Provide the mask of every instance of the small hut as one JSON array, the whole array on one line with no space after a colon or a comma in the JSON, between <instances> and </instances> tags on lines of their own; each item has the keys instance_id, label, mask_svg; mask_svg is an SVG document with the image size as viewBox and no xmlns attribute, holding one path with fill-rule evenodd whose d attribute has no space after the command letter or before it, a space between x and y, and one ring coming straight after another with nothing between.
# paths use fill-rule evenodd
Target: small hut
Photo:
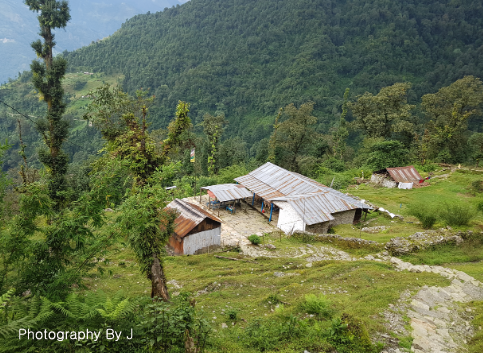
<instances>
[{"instance_id":1,"label":"small hut","mask_svg":"<svg viewBox=\"0 0 483 353\"><path fill-rule=\"evenodd\" d=\"M414 184L419 184L423 180L415 168L411 164L411 166L392 168L387 168L374 172L371 177L371 182L388 188L392 188L411 189Z\"/></svg>"},{"instance_id":2,"label":"small hut","mask_svg":"<svg viewBox=\"0 0 483 353\"><path fill-rule=\"evenodd\" d=\"M209 251L209 249L220 246L221 240L221 220L195 205L180 199L175 199L165 207L178 211L178 216L175 221L175 228L174 233L169 240L169 245L173 250L176 255L191 255L203 253Z\"/></svg>"}]
</instances>

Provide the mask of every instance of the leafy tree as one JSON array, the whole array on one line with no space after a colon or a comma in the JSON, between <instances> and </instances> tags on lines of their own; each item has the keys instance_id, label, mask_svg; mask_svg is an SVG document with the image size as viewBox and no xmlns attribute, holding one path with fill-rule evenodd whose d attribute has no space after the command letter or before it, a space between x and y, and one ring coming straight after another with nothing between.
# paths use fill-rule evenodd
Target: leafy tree
<instances>
[{"instance_id":1,"label":"leafy tree","mask_svg":"<svg viewBox=\"0 0 483 353\"><path fill-rule=\"evenodd\" d=\"M277 134L272 142L272 149L275 145L275 163L282 165L286 168L294 171L298 171L299 167L297 163L297 159L303 150L312 143L312 138L315 134L314 127L317 122L317 118L311 115L313 110L314 105L313 101L302 104L298 110L293 103L286 106L283 111L282 116L284 119L279 125L273 134ZM280 152L277 157L277 150Z\"/></svg>"},{"instance_id":2,"label":"leafy tree","mask_svg":"<svg viewBox=\"0 0 483 353\"><path fill-rule=\"evenodd\" d=\"M219 143L225 126L227 122L223 113L214 116L207 114L204 115L204 119L202 124L205 134L208 138L209 145L210 149L210 154L208 157L208 170L211 175L215 173L217 155L219 148Z\"/></svg>"},{"instance_id":3,"label":"leafy tree","mask_svg":"<svg viewBox=\"0 0 483 353\"><path fill-rule=\"evenodd\" d=\"M47 104L47 117L36 122L38 130L42 136L47 149L40 149L39 154L39 159L45 166L49 174L49 196L54 202L55 209L59 210L65 197L65 175L67 171L68 157L62 150L62 145L68 134L68 124L62 117L65 110L65 104L63 100L63 93L62 80L65 74L68 62L61 56L53 57L53 49L55 45L53 29L58 28L64 28L70 19L69 9L67 1L47 0L25 0L26 5L33 11L40 12L38 19L40 26L40 34L44 40L43 44L40 39L32 43L32 47L39 58L43 58L43 64L35 60L30 64L33 75L32 81L40 96Z\"/></svg>"},{"instance_id":4,"label":"leafy tree","mask_svg":"<svg viewBox=\"0 0 483 353\"><path fill-rule=\"evenodd\" d=\"M449 162L461 161L464 156L464 148L466 144L465 134L467 130L468 122L470 118L481 114L481 106L483 102L483 85L480 79L472 76L466 76L462 79L458 80L449 86L441 88L436 94L427 94L422 97L422 107L427 117L430 121L427 125L431 138L430 148L433 157L440 156L439 158Z\"/></svg>"},{"instance_id":5,"label":"leafy tree","mask_svg":"<svg viewBox=\"0 0 483 353\"><path fill-rule=\"evenodd\" d=\"M269 139L268 150L269 155L268 156L268 161L271 162L275 162L276 155L275 157L275 155L277 147L277 131L280 125L279 121L281 116L283 112L283 108L280 108L275 120L273 127L273 132Z\"/></svg>"},{"instance_id":6,"label":"leafy tree","mask_svg":"<svg viewBox=\"0 0 483 353\"><path fill-rule=\"evenodd\" d=\"M343 159L345 154L346 146L346 140L349 135L348 128L347 130L345 117L346 117L348 110L348 106L349 88L346 88L344 95L344 100L342 106L342 113L339 121L339 125L337 129L333 135L334 144L334 148L333 155L338 158Z\"/></svg>"},{"instance_id":7,"label":"leafy tree","mask_svg":"<svg viewBox=\"0 0 483 353\"><path fill-rule=\"evenodd\" d=\"M408 151L401 142L397 141L381 141L373 144L370 148L369 158L367 160L366 164L371 167L375 171L380 170L385 168L398 167L404 166L408 161Z\"/></svg>"},{"instance_id":8,"label":"leafy tree","mask_svg":"<svg viewBox=\"0 0 483 353\"><path fill-rule=\"evenodd\" d=\"M4 206L3 201L4 199L7 186L11 183L9 179L7 177L6 173L4 173L2 169L3 161L3 156L5 152L6 151L11 147L8 143L8 141L6 141L4 145L0 144L0 220L3 220L4 210ZM1 231L1 226L0 229Z\"/></svg>"},{"instance_id":9,"label":"leafy tree","mask_svg":"<svg viewBox=\"0 0 483 353\"><path fill-rule=\"evenodd\" d=\"M92 267L91 257L100 251L102 240L94 236L93 229L103 225L104 192L109 191L109 183L99 185L97 190L82 194L75 203L68 203L68 191L65 179L68 159L61 147L68 134L68 125L62 116L65 110L61 81L66 71L67 62L61 57L53 57L54 37L51 30L65 27L70 17L67 1L44 0L26 0L30 9L40 13L38 17L43 43L39 40L31 45L43 62L34 61L31 66L33 74L32 80L42 99L47 103L47 118L37 120L36 125L47 147L39 151L39 159L46 167L48 183L38 182L29 182L21 169L24 182L20 190L22 194L20 198L20 214L13 218L8 234L2 234L0 251L3 259L0 274L0 288L9 284L14 284L18 291L29 290L34 293L53 298L62 298L70 291L72 284L78 283L85 271ZM20 136L21 156L26 161L24 146ZM41 226L40 218L48 220L47 225ZM7 277L14 270L15 276Z\"/></svg>"},{"instance_id":10,"label":"leafy tree","mask_svg":"<svg viewBox=\"0 0 483 353\"><path fill-rule=\"evenodd\" d=\"M153 140L148 133L146 120L148 111L148 103L153 102L151 98L145 98L146 94L138 91L135 100L123 92L120 88L105 85L89 94L94 97L84 117L92 121L100 130L107 143L106 150L110 156L126 163L129 167L135 181L130 197L125 200L120 209L121 215L117 221L123 234L126 234L140 264L141 270L152 282L151 297L169 301L169 294L167 290L162 258L164 246L173 232L176 213L164 210L167 200L167 196L163 184L163 178L167 178L162 169L169 167L170 154L175 152L182 145L186 143L186 133L191 127L191 122L188 116L189 104L180 101L176 110L176 118L168 125L168 135L163 144L161 151L157 151Z\"/></svg>"},{"instance_id":11,"label":"leafy tree","mask_svg":"<svg viewBox=\"0 0 483 353\"><path fill-rule=\"evenodd\" d=\"M348 104L356 118L354 123L354 127L361 129L366 137L373 138L377 138L382 137L388 140L395 133L409 134L411 137L415 125L411 122L412 118L411 111L415 106L407 104L407 91L410 87L410 83L398 83L381 89L379 93L375 96L367 92L358 98L357 102Z\"/></svg>"},{"instance_id":12,"label":"leafy tree","mask_svg":"<svg viewBox=\"0 0 483 353\"><path fill-rule=\"evenodd\" d=\"M472 156L475 161L476 159L476 167L478 167L480 161L483 157L483 133L475 133L469 138L468 143L469 147L473 150L473 152Z\"/></svg>"}]
</instances>

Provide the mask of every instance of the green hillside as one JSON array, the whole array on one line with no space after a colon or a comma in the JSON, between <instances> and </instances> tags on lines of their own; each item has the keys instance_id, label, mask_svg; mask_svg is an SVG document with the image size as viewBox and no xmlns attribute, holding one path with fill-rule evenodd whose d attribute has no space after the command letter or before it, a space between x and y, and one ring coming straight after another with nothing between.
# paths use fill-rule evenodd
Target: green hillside
<instances>
[{"instance_id":1,"label":"green hillside","mask_svg":"<svg viewBox=\"0 0 483 353\"><path fill-rule=\"evenodd\" d=\"M64 147L73 162L80 161L95 153L102 145L99 135L89 130L85 122L79 122L88 101L81 96L103 82L120 82L131 95L139 88L147 89L156 96L154 106L150 108L150 129L165 128L172 118L178 99L191 103L190 116L198 134L205 114L224 113L228 121L222 140L231 139L220 152L222 156L229 156L240 150L240 159L220 158L220 168L259 155L261 163L266 160L267 139L273 131L273 122L278 109L292 102L297 106L310 100L315 102L313 114L319 119L313 129L333 148L330 136L338 123L345 89L350 88L349 101L355 102L357 96L367 91L375 94L382 88L398 82L409 82L413 85L407 92L409 103L414 104L414 131L422 136L425 120L420 109L421 96L447 86L466 75L483 76L483 7L479 1L379 1L368 3L358 0L332 2L307 0L285 1L268 0L260 1L245 0L236 2L195 0L161 12L135 16L124 23L121 29L108 38L65 55L69 63L70 76L64 81L69 101L67 120L71 122L71 135ZM40 116L44 114L30 80L30 73L25 73L18 79L0 87L0 99L27 114ZM9 107L0 106L0 141L8 137L15 147L8 151L4 170L16 167L20 159L18 149L17 116ZM34 162L39 138L29 119L24 119L27 154ZM346 142L355 152L360 148L362 138L353 128ZM469 131L481 131L483 119L479 113L468 120ZM79 75L75 88L71 81L78 72L92 72L96 75ZM324 149L322 141L318 153L304 152L320 159ZM351 161L355 154L349 151L344 161ZM467 157L455 156L452 161L463 162ZM346 120L354 120L350 108ZM203 161L207 158L207 148L203 147ZM465 138L460 149L464 151Z\"/></svg>"},{"instance_id":2,"label":"green hillside","mask_svg":"<svg viewBox=\"0 0 483 353\"><path fill-rule=\"evenodd\" d=\"M20 120L21 126L22 139L26 146L26 155L30 163L36 166L40 165L38 161L37 150L42 144L39 134L35 128L34 122L40 117L44 116L46 111L45 102L39 100L39 96L31 81L32 76L30 72L24 72L18 80L0 86L0 100L18 110L16 111L0 103L0 139L3 143L7 139L12 148L7 151L3 169L8 170L17 167L21 161L21 157L18 153L20 146L18 120ZM115 84L122 81L122 76L98 74L90 75L79 72L67 74L63 82L66 98L68 103L65 118L68 122L70 127L70 135L63 148L69 156L71 162L85 161L90 156L95 156L102 146L102 142L98 132L81 118L90 100L86 97L89 91L99 87L104 83Z\"/></svg>"},{"instance_id":3,"label":"green hillside","mask_svg":"<svg viewBox=\"0 0 483 353\"><path fill-rule=\"evenodd\" d=\"M110 38L68 54L71 70L83 69L107 73L121 73L125 75L124 88L131 92L141 87L150 88L157 98L157 109L153 110L156 128L165 125L172 116L172 109L179 99L192 102L192 111L199 122L205 112L224 111L230 121L229 134L241 134L249 143L269 134L268 130L255 129L258 119L250 119L252 129L247 129L245 117L274 115L279 107L292 103L299 104L313 99L315 107L323 131L334 122L334 114L339 111L345 87L350 87L352 96L368 91L375 93L381 88L397 82L409 81L414 85L409 99L416 102L421 95L433 92L466 75L483 76L483 7L480 1L456 1L442 0L420 1L360 1L272 0L254 1L194 0L179 7L156 13L136 16L129 20Z\"/></svg>"}]
</instances>

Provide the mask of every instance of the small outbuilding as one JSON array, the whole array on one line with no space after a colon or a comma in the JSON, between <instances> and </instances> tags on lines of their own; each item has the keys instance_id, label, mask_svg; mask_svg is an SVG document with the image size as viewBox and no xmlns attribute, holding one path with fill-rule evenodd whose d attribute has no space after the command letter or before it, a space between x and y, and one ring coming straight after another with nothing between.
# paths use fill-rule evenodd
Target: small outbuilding
<instances>
[{"instance_id":1,"label":"small outbuilding","mask_svg":"<svg viewBox=\"0 0 483 353\"><path fill-rule=\"evenodd\" d=\"M411 166L392 168L387 168L374 172L371 177L371 182L375 184L390 188L411 189L414 185L418 185L423 179L412 165Z\"/></svg>"},{"instance_id":2,"label":"small outbuilding","mask_svg":"<svg viewBox=\"0 0 483 353\"><path fill-rule=\"evenodd\" d=\"M183 200L175 199L165 207L176 210L178 215L175 221L175 226L174 233L169 240L169 245L173 250L175 255L192 255L206 252L213 248L221 246L221 225L222 221L213 215L210 214L198 206Z\"/></svg>"}]
</instances>

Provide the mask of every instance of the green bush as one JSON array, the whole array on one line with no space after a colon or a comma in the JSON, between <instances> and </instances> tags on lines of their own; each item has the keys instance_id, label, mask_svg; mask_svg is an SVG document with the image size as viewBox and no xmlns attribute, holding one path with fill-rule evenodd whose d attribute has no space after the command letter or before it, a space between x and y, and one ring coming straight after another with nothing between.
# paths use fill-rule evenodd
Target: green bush
<instances>
[{"instance_id":1,"label":"green bush","mask_svg":"<svg viewBox=\"0 0 483 353\"><path fill-rule=\"evenodd\" d=\"M471 187L472 191L474 191L476 193L482 193L483 191L483 181L479 180L476 180L472 182Z\"/></svg>"},{"instance_id":2,"label":"green bush","mask_svg":"<svg viewBox=\"0 0 483 353\"><path fill-rule=\"evenodd\" d=\"M323 295L317 296L314 294L305 294L305 300L302 304L302 308L306 313L313 314L321 318L330 318L332 314L331 301Z\"/></svg>"},{"instance_id":3,"label":"green bush","mask_svg":"<svg viewBox=\"0 0 483 353\"><path fill-rule=\"evenodd\" d=\"M253 245L257 245L261 243L261 239L258 235L254 234L248 237L248 239Z\"/></svg>"},{"instance_id":4,"label":"green bush","mask_svg":"<svg viewBox=\"0 0 483 353\"><path fill-rule=\"evenodd\" d=\"M370 152L366 164L371 167L375 171L380 170L384 168L391 167L398 167L406 165L408 161L409 152L404 146L401 142L392 140L390 141L379 141L370 146Z\"/></svg>"},{"instance_id":5,"label":"green bush","mask_svg":"<svg viewBox=\"0 0 483 353\"><path fill-rule=\"evenodd\" d=\"M463 226L468 225L470 221L474 218L476 212L468 206L459 204L451 204L445 203L440 210L440 217L445 224L452 226Z\"/></svg>"},{"instance_id":6,"label":"green bush","mask_svg":"<svg viewBox=\"0 0 483 353\"><path fill-rule=\"evenodd\" d=\"M424 229L431 229L436 222L438 218L434 209L434 208L428 206L421 203L413 204L408 206L408 213L412 216L416 217L421 223Z\"/></svg>"},{"instance_id":7,"label":"green bush","mask_svg":"<svg viewBox=\"0 0 483 353\"><path fill-rule=\"evenodd\" d=\"M421 165L415 164L414 166L417 171L420 172L428 172L426 173L432 172L436 170L436 165L432 163L427 163L423 165Z\"/></svg>"},{"instance_id":8,"label":"green bush","mask_svg":"<svg viewBox=\"0 0 483 353\"><path fill-rule=\"evenodd\" d=\"M281 301L278 296L277 294L270 294L267 298L267 302L269 302L269 304L273 304L275 305L281 303Z\"/></svg>"},{"instance_id":9,"label":"green bush","mask_svg":"<svg viewBox=\"0 0 483 353\"><path fill-rule=\"evenodd\" d=\"M292 341L294 338L298 338L309 331L307 326L303 320L299 320L296 316L291 315L282 320L268 320L258 319L250 323L243 332L240 337L245 346L255 348L262 352L274 349L280 347L281 343Z\"/></svg>"},{"instance_id":10,"label":"green bush","mask_svg":"<svg viewBox=\"0 0 483 353\"><path fill-rule=\"evenodd\" d=\"M238 317L238 313L237 311L232 309L232 310L227 311L226 314L228 319L232 321L237 321Z\"/></svg>"},{"instance_id":11,"label":"green bush","mask_svg":"<svg viewBox=\"0 0 483 353\"><path fill-rule=\"evenodd\" d=\"M73 86L74 90L78 91L83 89L86 86L87 82L87 81L78 80L76 81L75 81Z\"/></svg>"},{"instance_id":12,"label":"green bush","mask_svg":"<svg viewBox=\"0 0 483 353\"><path fill-rule=\"evenodd\" d=\"M345 170L345 166L344 162L340 159L333 157L331 157L323 162L322 165L324 167L333 171L338 172L342 172Z\"/></svg>"}]
</instances>

